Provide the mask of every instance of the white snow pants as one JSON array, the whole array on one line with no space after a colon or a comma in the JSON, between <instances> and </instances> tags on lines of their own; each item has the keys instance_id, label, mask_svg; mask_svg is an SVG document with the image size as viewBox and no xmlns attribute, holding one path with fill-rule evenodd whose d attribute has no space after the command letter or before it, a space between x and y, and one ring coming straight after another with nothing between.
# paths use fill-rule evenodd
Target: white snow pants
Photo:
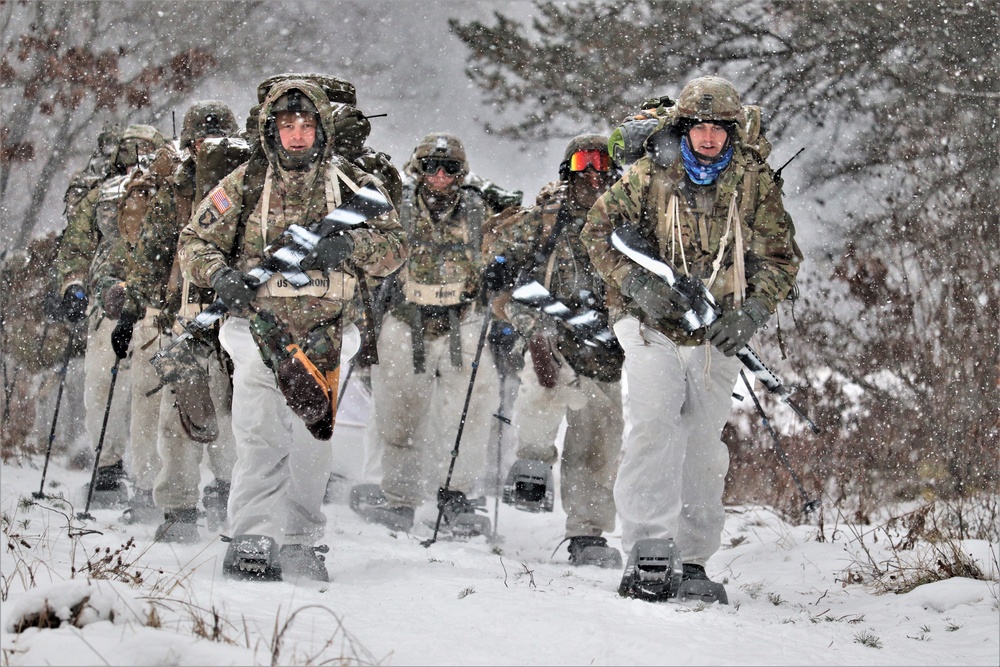
<instances>
[{"instance_id":1,"label":"white snow pants","mask_svg":"<svg viewBox=\"0 0 1000 667\"><path fill-rule=\"evenodd\" d=\"M111 334L117 322L104 318L102 309L98 308L89 316L87 332L87 344L84 360L84 389L85 427L95 453L100 439L112 376L111 370L114 366L116 357L111 344ZM128 441L130 392L130 362L127 358L119 362L112 401L104 436L99 466L115 465L124 458Z\"/></svg>"},{"instance_id":2,"label":"white snow pants","mask_svg":"<svg viewBox=\"0 0 1000 667\"><path fill-rule=\"evenodd\" d=\"M728 450L719 438L733 407L731 397L741 364L735 357L728 358L706 345L686 347L677 345L663 334L643 326L632 316L615 323L614 331L625 352L625 370L628 386L626 402L631 427L614 492L622 527L622 544L627 554L638 539L674 537L684 562L703 565L719 549L725 518L722 496L729 462Z\"/></svg>"},{"instance_id":3,"label":"white snow pants","mask_svg":"<svg viewBox=\"0 0 1000 667\"><path fill-rule=\"evenodd\" d=\"M426 371L417 375L413 368L411 329L408 324L388 314L384 319L378 343L379 364L370 367L376 425L367 434L380 440L382 452L382 490L392 505L419 506L425 498L433 498L446 479L466 397L482 324L483 313L470 309L460 326L463 366L452 366L448 334L425 340ZM499 405L499 380L491 354L485 348L481 356L449 489L469 495L482 484L493 416Z\"/></svg>"},{"instance_id":4,"label":"white snow pants","mask_svg":"<svg viewBox=\"0 0 1000 667\"><path fill-rule=\"evenodd\" d=\"M560 496L567 515L565 537L597 536L615 529L616 511L613 493L619 452L622 448L623 420L621 382L607 383L577 375L563 359L555 387L547 388L540 386L528 351L514 414L518 440L517 458L539 460L550 465L556 462L558 451L555 443L563 416L567 421L560 466Z\"/></svg>"},{"instance_id":5,"label":"white snow pants","mask_svg":"<svg viewBox=\"0 0 1000 667\"><path fill-rule=\"evenodd\" d=\"M206 450L208 454L208 468L217 480L230 482L236 458L236 447L232 424L230 377L224 359L210 349L206 358L201 360L203 367L207 366L211 399L215 409L218 428L218 437L210 443L202 443L192 440L182 426L176 404L175 392L171 386L165 386L161 391L157 446L162 466L154 487L154 499L156 506L165 510L195 509L200 499L201 464ZM197 350L200 354L203 349L200 345Z\"/></svg>"},{"instance_id":6,"label":"white snow pants","mask_svg":"<svg viewBox=\"0 0 1000 667\"><path fill-rule=\"evenodd\" d=\"M151 396L145 395L159 385L159 378L150 360L160 348L160 334L155 314L148 314L135 324L130 349L130 379L131 391L129 441L125 456L126 468L136 488L145 491L152 491L161 466L157 445L158 422L161 396L157 393ZM107 334L110 344L111 328Z\"/></svg>"},{"instance_id":7,"label":"white snow pants","mask_svg":"<svg viewBox=\"0 0 1000 667\"><path fill-rule=\"evenodd\" d=\"M322 508L325 491L332 467L331 443L313 438L301 420L291 411L277 385L272 371L264 365L245 318L229 317L220 329L220 342L234 362L232 421L237 453L228 508L228 519L232 535L256 534L271 537L280 545L291 544L313 545L323 537L326 521Z\"/></svg>"}]
</instances>

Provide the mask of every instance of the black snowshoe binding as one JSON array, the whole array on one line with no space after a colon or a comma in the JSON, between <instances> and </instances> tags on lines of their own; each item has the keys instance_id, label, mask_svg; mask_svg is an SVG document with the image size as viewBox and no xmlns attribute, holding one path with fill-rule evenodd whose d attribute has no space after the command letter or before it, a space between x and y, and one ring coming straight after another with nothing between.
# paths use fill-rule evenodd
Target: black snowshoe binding
<instances>
[{"instance_id":1,"label":"black snowshoe binding","mask_svg":"<svg viewBox=\"0 0 1000 667\"><path fill-rule=\"evenodd\" d=\"M144 524L153 524L162 522L164 518L164 511L155 505L152 490L136 489L131 498L127 507L119 521L125 525Z\"/></svg>"},{"instance_id":2,"label":"black snowshoe binding","mask_svg":"<svg viewBox=\"0 0 1000 667\"><path fill-rule=\"evenodd\" d=\"M188 544L196 543L201 540L197 525L198 511L194 508L175 510L167 510L164 514L164 522L158 526L153 539L158 542Z\"/></svg>"},{"instance_id":3,"label":"black snowshoe binding","mask_svg":"<svg viewBox=\"0 0 1000 667\"><path fill-rule=\"evenodd\" d=\"M280 546L279 557L283 579L287 580L302 578L323 582L330 581L329 574L325 566L325 559L324 554L329 552L329 547L325 545L313 546L307 546L299 544L288 544Z\"/></svg>"},{"instance_id":4,"label":"black snowshoe binding","mask_svg":"<svg viewBox=\"0 0 1000 667\"><path fill-rule=\"evenodd\" d=\"M512 505L517 509L529 512L552 512L554 504L554 486L551 466L537 460L529 459L517 459L511 467L504 485L502 499L503 503Z\"/></svg>"},{"instance_id":5,"label":"black snowshoe binding","mask_svg":"<svg viewBox=\"0 0 1000 667\"><path fill-rule=\"evenodd\" d=\"M570 556L570 563L577 566L590 565L595 565L599 567L616 569L622 567L622 559L618 549L608 546L606 538L599 536L576 536L569 539L568 549Z\"/></svg>"},{"instance_id":6,"label":"black snowshoe binding","mask_svg":"<svg viewBox=\"0 0 1000 667\"><path fill-rule=\"evenodd\" d=\"M630 554L618 591L620 596L655 602L673 600L729 603L723 586L708 579L703 567L691 564L683 565L680 559L680 552L672 538L660 539L644 539L636 542Z\"/></svg>"},{"instance_id":7,"label":"black snowshoe binding","mask_svg":"<svg viewBox=\"0 0 1000 667\"><path fill-rule=\"evenodd\" d=\"M98 467L93 489L90 505L90 509L116 509L128 506L129 500L129 493L126 483L126 477L122 460L112 465ZM83 487L83 498L85 499L90 491L89 484Z\"/></svg>"},{"instance_id":8,"label":"black snowshoe binding","mask_svg":"<svg viewBox=\"0 0 1000 667\"><path fill-rule=\"evenodd\" d=\"M282 581L281 563L278 545L272 538L261 535L244 534L232 537L223 562L223 575L231 579L258 581Z\"/></svg>"},{"instance_id":9,"label":"black snowshoe binding","mask_svg":"<svg viewBox=\"0 0 1000 667\"><path fill-rule=\"evenodd\" d=\"M227 524L227 508L231 486L230 482L217 479L204 487L202 501L205 511L207 527L209 531L213 532L223 529Z\"/></svg>"},{"instance_id":10,"label":"black snowshoe binding","mask_svg":"<svg viewBox=\"0 0 1000 667\"><path fill-rule=\"evenodd\" d=\"M350 508L367 522L383 525L394 531L410 532L414 522L414 509L409 507L389 507L387 499L378 484L362 484L351 488L349 503Z\"/></svg>"},{"instance_id":11,"label":"black snowshoe binding","mask_svg":"<svg viewBox=\"0 0 1000 667\"><path fill-rule=\"evenodd\" d=\"M484 497L469 499L462 491L455 491L438 488L438 507L441 512L442 522L455 538L470 538L491 533L491 523L488 517L478 514L478 512L486 512L486 501Z\"/></svg>"}]
</instances>

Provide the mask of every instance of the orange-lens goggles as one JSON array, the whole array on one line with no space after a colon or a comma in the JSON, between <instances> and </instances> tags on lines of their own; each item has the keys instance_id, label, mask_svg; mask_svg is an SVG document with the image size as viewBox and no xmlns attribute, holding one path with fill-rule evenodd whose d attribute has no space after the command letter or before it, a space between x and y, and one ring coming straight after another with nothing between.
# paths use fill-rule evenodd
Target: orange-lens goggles
<instances>
[{"instance_id":1,"label":"orange-lens goggles","mask_svg":"<svg viewBox=\"0 0 1000 667\"><path fill-rule=\"evenodd\" d=\"M575 172L583 171L589 166L593 167L596 171L605 172L611 170L611 160L609 154L604 151L596 149L590 150L583 150L573 153L570 158L569 165L570 171Z\"/></svg>"}]
</instances>

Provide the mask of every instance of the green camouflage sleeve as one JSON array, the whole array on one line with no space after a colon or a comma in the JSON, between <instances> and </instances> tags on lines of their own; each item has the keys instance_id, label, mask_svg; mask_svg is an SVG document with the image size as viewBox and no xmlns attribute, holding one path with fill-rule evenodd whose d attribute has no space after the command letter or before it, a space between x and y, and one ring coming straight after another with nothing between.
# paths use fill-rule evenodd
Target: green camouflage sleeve
<instances>
[{"instance_id":1,"label":"green camouflage sleeve","mask_svg":"<svg viewBox=\"0 0 1000 667\"><path fill-rule=\"evenodd\" d=\"M758 200L754 222L754 236L746 255L747 296L753 296L761 300L773 312L779 302L785 298L794 286L802 256L794 238L794 225L783 205L780 188L774 181L772 172L764 167L760 173L757 196Z\"/></svg>"},{"instance_id":2,"label":"green camouflage sleeve","mask_svg":"<svg viewBox=\"0 0 1000 667\"><path fill-rule=\"evenodd\" d=\"M91 263L96 251L101 237L96 225L96 206L100 193L99 185L90 190L68 220L67 225L62 237L57 255L56 263L61 293L70 285L75 283L82 284L89 291L91 287L88 280Z\"/></svg>"},{"instance_id":3,"label":"green camouflage sleeve","mask_svg":"<svg viewBox=\"0 0 1000 667\"><path fill-rule=\"evenodd\" d=\"M127 272L127 259L132 250L127 240L120 236L111 241L110 249L97 263L91 270L96 295L100 300L102 307L104 306L103 299L104 290L108 287L125 279Z\"/></svg>"},{"instance_id":4,"label":"green camouflage sleeve","mask_svg":"<svg viewBox=\"0 0 1000 667\"><path fill-rule=\"evenodd\" d=\"M245 164L227 176L203 199L196 205L190 221L180 232L177 250L182 272L197 286L206 288L211 287L211 277L219 270L229 265L227 258L231 256L239 224L243 198L243 185Z\"/></svg>"},{"instance_id":5,"label":"green camouflage sleeve","mask_svg":"<svg viewBox=\"0 0 1000 667\"><path fill-rule=\"evenodd\" d=\"M130 301L137 306L163 308L165 288L175 258L179 233L177 226L173 187L168 183L162 183L150 204L141 224L135 251L129 255L127 286Z\"/></svg>"},{"instance_id":6,"label":"green camouflage sleeve","mask_svg":"<svg viewBox=\"0 0 1000 667\"><path fill-rule=\"evenodd\" d=\"M588 214L587 221L579 236L586 247L592 263L604 281L617 292L625 276L636 266L611 246L608 237L618 227L627 223L641 225L643 217L643 206L650 181L650 158L646 157L634 162L617 182L599 198Z\"/></svg>"}]
</instances>

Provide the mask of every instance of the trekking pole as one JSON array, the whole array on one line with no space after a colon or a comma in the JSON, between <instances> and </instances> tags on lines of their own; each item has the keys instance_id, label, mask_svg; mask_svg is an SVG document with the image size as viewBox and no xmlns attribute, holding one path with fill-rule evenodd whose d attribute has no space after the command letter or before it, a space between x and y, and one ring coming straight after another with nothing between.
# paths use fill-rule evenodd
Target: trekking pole
<instances>
[{"instance_id":1,"label":"trekking pole","mask_svg":"<svg viewBox=\"0 0 1000 667\"><path fill-rule=\"evenodd\" d=\"M84 520L94 520L93 516L89 514L89 509L92 499L98 471L105 436L121 358L116 355L115 361L111 369L111 378L101 431L95 453L95 458L91 481L89 486L87 499L84 511L77 514L77 519Z\"/></svg>"},{"instance_id":2,"label":"trekking pole","mask_svg":"<svg viewBox=\"0 0 1000 667\"><path fill-rule=\"evenodd\" d=\"M502 460L502 449L504 426L511 424L511 420L504 414L504 407L506 395L506 389L507 373L505 372L500 374L500 403L497 411L493 416L500 421L496 444L497 449L496 462L495 489L494 518L494 524L493 528L494 536L498 536L499 509L500 499L502 492L502 476L501 472Z\"/></svg>"},{"instance_id":3,"label":"trekking pole","mask_svg":"<svg viewBox=\"0 0 1000 667\"><path fill-rule=\"evenodd\" d=\"M435 543L444 511L445 504L457 458L466 419L475 381L487 335L492 313L491 309L487 305L485 312L476 351L467 392L460 420L454 448L451 453L451 459L445 483L438 493L438 513L432 538L421 543L423 547L428 547Z\"/></svg>"},{"instance_id":4,"label":"trekking pole","mask_svg":"<svg viewBox=\"0 0 1000 667\"><path fill-rule=\"evenodd\" d=\"M770 434L779 457L790 474L800 493L804 502L802 513L805 518L820 505L820 499L810 499L802 483L792 467L788 458L780 443L778 436L762 407L744 371L741 368L740 375L749 392L764 425Z\"/></svg>"},{"instance_id":5,"label":"trekking pole","mask_svg":"<svg viewBox=\"0 0 1000 667\"><path fill-rule=\"evenodd\" d=\"M36 499L41 499L46 497L44 490L44 486L53 446L57 424L69 363L71 359L75 341L75 332L71 332L64 354L63 361L60 372L60 378L54 413L49 435L46 453L39 490L31 495Z\"/></svg>"}]
</instances>

